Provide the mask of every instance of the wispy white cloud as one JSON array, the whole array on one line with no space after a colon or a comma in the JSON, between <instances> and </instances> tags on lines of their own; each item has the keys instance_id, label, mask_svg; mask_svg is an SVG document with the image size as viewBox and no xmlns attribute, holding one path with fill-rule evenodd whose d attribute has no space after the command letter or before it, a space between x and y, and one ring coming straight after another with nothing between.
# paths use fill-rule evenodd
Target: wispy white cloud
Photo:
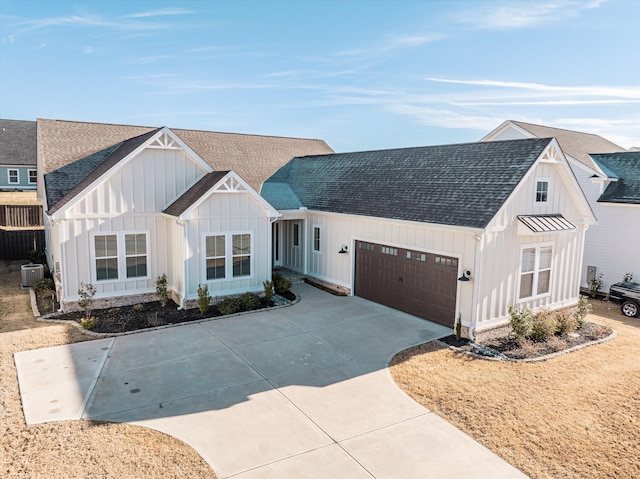
<instances>
[{"instance_id":1,"label":"wispy white cloud","mask_svg":"<svg viewBox=\"0 0 640 479\"><path fill-rule=\"evenodd\" d=\"M592 97L596 96L603 97L611 97L633 99L640 99L640 86L627 86L617 87L595 86L566 86L550 85L528 82L515 82L496 80L469 80L447 79L428 77L425 79L434 82L457 84L473 86L481 86L502 88L506 90L514 89L519 90L526 90L538 92L543 92L551 95L556 94L575 96L581 96Z\"/></svg>"},{"instance_id":2,"label":"wispy white cloud","mask_svg":"<svg viewBox=\"0 0 640 479\"><path fill-rule=\"evenodd\" d=\"M133 59L130 60L130 63L137 64L148 64L163 60L170 58L170 55L168 55L162 54L164 55L159 55L140 57Z\"/></svg>"},{"instance_id":3,"label":"wispy white cloud","mask_svg":"<svg viewBox=\"0 0 640 479\"><path fill-rule=\"evenodd\" d=\"M72 15L68 16L64 16L44 18L20 21L13 25L19 33L23 33L30 32L52 27L83 27L104 28L122 31L127 31L154 30L160 28L160 25L130 20L112 20L98 16L84 15Z\"/></svg>"},{"instance_id":4,"label":"wispy white cloud","mask_svg":"<svg viewBox=\"0 0 640 479\"><path fill-rule=\"evenodd\" d=\"M177 15L194 14L195 12L191 10L182 8L166 8L162 9L148 11L130 14L125 16L125 18L142 18L160 16Z\"/></svg>"},{"instance_id":5,"label":"wispy white cloud","mask_svg":"<svg viewBox=\"0 0 640 479\"><path fill-rule=\"evenodd\" d=\"M404 49L417 47L444 39L444 35L436 33L422 34L393 36L366 48L344 50L335 53L333 56L340 57L372 57Z\"/></svg>"},{"instance_id":6,"label":"wispy white cloud","mask_svg":"<svg viewBox=\"0 0 640 479\"><path fill-rule=\"evenodd\" d=\"M458 22L468 24L476 28L485 29L513 29L533 27L573 17L579 17L583 11L597 8L609 0L593 0L589 1L581 0L527 1L527 2L511 0L487 4L494 8L476 7L470 11L466 11L458 16Z\"/></svg>"},{"instance_id":7,"label":"wispy white cloud","mask_svg":"<svg viewBox=\"0 0 640 479\"><path fill-rule=\"evenodd\" d=\"M93 47L89 46L83 46L81 50L83 54L88 55L93 53L94 51Z\"/></svg>"}]
</instances>

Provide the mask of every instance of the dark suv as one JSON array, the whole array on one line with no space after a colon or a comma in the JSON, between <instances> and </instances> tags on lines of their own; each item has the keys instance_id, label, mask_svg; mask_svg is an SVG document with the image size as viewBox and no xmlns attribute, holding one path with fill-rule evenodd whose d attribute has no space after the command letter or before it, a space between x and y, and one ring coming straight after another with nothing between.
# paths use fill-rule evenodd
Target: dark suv
<instances>
[{"instance_id":1,"label":"dark suv","mask_svg":"<svg viewBox=\"0 0 640 479\"><path fill-rule=\"evenodd\" d=\"M609 292L609 300L619 304L621 304L622 313L626 316L631 317L638 317L640 313L640 283L630 282L622 282L611 285Z\"/></svg>"}]
</instances>

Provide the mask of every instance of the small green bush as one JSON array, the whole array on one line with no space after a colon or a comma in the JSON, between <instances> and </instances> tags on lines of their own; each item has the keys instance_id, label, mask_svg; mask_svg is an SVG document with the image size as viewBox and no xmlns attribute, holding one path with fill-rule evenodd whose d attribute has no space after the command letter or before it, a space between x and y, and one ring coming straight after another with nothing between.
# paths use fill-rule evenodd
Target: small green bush
<instances>
[{"instance_id":1,"label":"small green bush","mask_svg":"<svg viewBox=\"0 0 640 479\"><path fill-rule=\"evenodd\" d=\"M98 320L94 317L84 317L80 320L82 328L89 330L93 329L96 325Z\"/></svg>"},{"instance_id":2,"label":"small green bush","mask_svg":"<svg viewBox=\"0 0 640 479\"><path fill-rule=\"evenodd\" d=\"M168 302L167 279L166 274L161 275L163 276L158 276L155 281L155 285L156 293L158 296L162 307L164 308Z\"/></svg>"},{"instance_id":3,"label":"small green bush","mask_svg":"<svg viewBox=\"0 0 640 479\"><path fill-rule=\"evenodd\" d=\"M630 273L625 273L623 277L623 281L626 282L632 282L633 280L633 274L632 272Z\"/></svg>"},{"instance_id":4,"label":"small green bush","mask_svg":"<svg viewBox=\"0 0 640 479\"><path fill-rule=\"evenodd\" d=\"M54 284L54 280L50 278L45 278L34 281L30 287L36 292L42 292L48 290L54 290L55 288Z\"/></svg>"},{"instance_id":5,"label":"small green bush","mask_svg":"<svg viewBox=\"0 0 640 479\"><path fill-rule=\"evenodd\" d=\"M80 297L79 305L84 309L85 313L84 318L88 320L91 319L91 314L93 306L93 299L98 289L90 283L80 282L80 288L77 292Z\"/></svg>"},{"instance_id":6,"label":"small green bush","mask_svg":"<svg viewBox=\"0 0 640 479\"><path fill-rule=\"evenodd\" d=\"M242 311L249 311L257 309L260 307L260 300L257 294L248 292L240 295L239 299L241 306Z\"/></svg>"},{"instance_id":7,"label":"small green bush","mask_svg":"<svg viewBox=\"0 0 640 479\"><path fill-rule=\"evenodd\" d=\"M461 323L461 313L459 313L456 321L455 328L455 336L458 341L461 339L462 324Z\"/></svg>"},{"instance_id":8,"label":"small green bush","mask_svg":"<svg viewBox=\"0 0 640 479\"><path fill-rule=\"evenodd\" d=\"M603 275L602 273L595 277L589 281L589 293L591 297L595 298L600 291L601 288L603 284Z\"/></svg>"},{"instance_id":9,"label":"small green bush","mask_svg":"<svg viewBox=\"0 0 640 479\"><path fill-rule=\"evenodd\" d=\"M528 337L534 341L544 341L553 336L554 336L558 326L555 317L555 312L547 309L542 309L533 316L533 319L531 325L531 331Z\"/></svg>"},{"instance_id":10,"label":"small green bush","mask_svg":"<svg viewBox=\"0 0 640 479\"><path fill-rule=\"evenodd\" d=\"M556 333L562 335L566 335L578 330L579 324L571 310L565 309L564 310L555 311L555 317L557 324L557 328Z\"/></svg>"},{"instance_id":11,"label":"small green bush","mask_svg":"<svg viewBox=\"0 0 640 479\"><path fill-rule=\"evenodd\" d=\"M205 314L208 310L211 302L211 297L209 293L208 285L199 285L197 290L198 296L198 307L201 314Z\"/></svg>"},{"instance_id":12,"label":"small green bush","mask_svg":"<svg viewBox=\"0 0 640 479\"><path fill-rule=\"evenodd\" d=\"M139 312L143 311L144 307L143 304L142 304L139 303L132 306L132 310L135 312Z\"/></svg>"},{"instance_id":13,"label":"small green bush","mask_svg":"<svg viewBox=\"0 0 640 479\"><path fill-rule=\"evenodd\" d=\"M574 316L580 328L584 325L586 317L592 311L592 307L589 303L587 297L583 295L579 295L578 303L574 310Z\"/></svg>"},{"instance_id":14,"label":"small green bush","mask_svg":"<svg viewBox=\"0 0 640 479\"><path fill-rule=\"evenodd\" d=\"M42 251L36 250L32 250L28 252L28 260L33 263L36 264L45 264L46 262L46 254Z\"/></svg>"},{"instance_id":15,"label":"small green bush","mask_svg":"<svg viewBox=\"0 0 640 479\"><path fill-rule=\"evenodd\" d=\"M531 310L527 308L517 308L511 305L509 309L510 319L510 324L514 333L517 338L524 338L530 335L532 327L532 319L533 315Z\"/></svg>"},{"instance_id":16,"label":"small green bush","mask_svg":"<svg viewBox=\"0 0 640 479\"><path fill-rule=\"evenodd\" d=\"M225 297L215 305L220 313L220 314L225 315L236 313L242 309L242 304L239 298L235 297Z\"/></svg>"},{"instance_id":17,"label":"small green bush","mask_svg":"<svg viewBox=\"0 0 640 479\"><path fill-rule=\"evenodd\" d=\"M288 279L283 276L279 273L274 273L272 278L273 280L273 285L275 293L279 295L285 294L289 292L292 286L292 282Z\"/></svg>"},{"instance_id":18,"label":"small green bush","mask_svg":"<svg viewBox=\"0 0 640 479\"><path fill-rule=\"evenodd\" d=\"M265 301L269 304L272 302L273 290L273 282L271 281L265 280L263 283L265 297Z\"/></svg>"}]
</instances>

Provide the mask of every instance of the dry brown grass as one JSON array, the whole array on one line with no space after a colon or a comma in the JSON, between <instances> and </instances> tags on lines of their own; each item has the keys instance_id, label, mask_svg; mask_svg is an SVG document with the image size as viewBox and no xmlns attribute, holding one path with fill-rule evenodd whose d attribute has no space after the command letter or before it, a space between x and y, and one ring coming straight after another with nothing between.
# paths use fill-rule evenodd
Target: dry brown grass
<instances>
[{"instance_id":1,"label":"dry brown grass","mask_svg":"<svg viewBox=\"0 0 640 479\"><path fill-rule=\"evenodd\" d=\"M75 327L59 324L47 324L36 322L30 311L28 292L20 290L20 263L0 261L0 441L3 452L0 456L0 477L7 478L165 478L216 478L215 474L200 456L191 448L177 439L156 431L133 425L82 421L70 421L28 426L24 422L13 355L15 352L88 340Z\"/></svg>"},{"instance_id":2,"label":"dry brown grass","mask_svg":"<svg viewBox=\"0 0 640 479\"><path fill-rule=\"evenodd\" d=\"M640 321L623 317L618 306L596 300L588 320L605 324L618 331L618 336L612 341L589 347L541 363L515 364L474 359L433 343L428 343L402 352L393 359L390 368L395 381L407 394L469 435L533 478L640 478Z\"/></svg>"}]
</instances>

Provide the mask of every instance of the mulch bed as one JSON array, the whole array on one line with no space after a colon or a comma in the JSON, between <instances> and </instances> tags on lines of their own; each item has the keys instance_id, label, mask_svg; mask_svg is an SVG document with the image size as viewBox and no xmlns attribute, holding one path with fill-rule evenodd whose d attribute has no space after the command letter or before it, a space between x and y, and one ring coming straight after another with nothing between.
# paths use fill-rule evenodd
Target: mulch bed
<instances>
[{"instance_id":1,"label":"mulch bed","mask_svg":"<svg viewBox=\"0 0 640 479\"><path fill-rule=\"evenodd\" d=\"M91 315L97 319L96 325L91 331L99 333L122 333L172 324L176 324L223 316L215 305L211 305L205 314L201 314L198 308L179 310L175 302L170 300L163 309L159 301L106 309L93 309ZM82 311L50 315L47 319L68 320L80 323L80 319L85 315ZM260 298L260 306L254 310L266 309L283 303L281 301L267 303L264 298ZM296 300L295 295L291 292L280 295L289 302ZM51 302L50 298L42 299L38 297L39 307L41 302Z\"/></svg>"},{"instance_id":2,"label":"mulch bed","mask_svg":"<svg viewBox=\"0 0 640 479\"><path fill-rule=\"evenodd\" d=\"M612 328L598 324L587 322L572 335L554 336L546 341L536 342L525 339L518 339L513 334L496 338L480 343L473 343L463 337L458 341L454 335L439 339L444 343L461 351L470 352L481 356L514 360L518 360L540 358L558 352L605 338L611 334Z\"/></svg>"}]
</instances>

